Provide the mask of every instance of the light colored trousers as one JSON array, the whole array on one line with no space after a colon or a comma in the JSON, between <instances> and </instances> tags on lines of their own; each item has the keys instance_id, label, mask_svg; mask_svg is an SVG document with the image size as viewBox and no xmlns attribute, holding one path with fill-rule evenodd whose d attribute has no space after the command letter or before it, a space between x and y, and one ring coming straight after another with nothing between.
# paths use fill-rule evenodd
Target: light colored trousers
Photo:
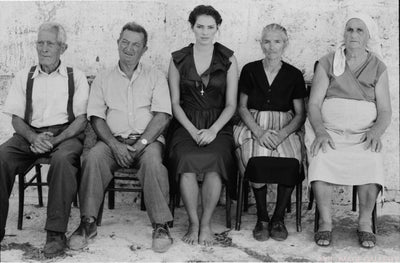
<instances>
[{"instance_id":1,"label":"light colored trousers","mask_svg":"<svg viewBox=\"0 0 400 263\"><path fill-rule=\"evenodd\" d=\"M162 161L163 145L157 141L148 145L139 157L137 164L138 171L137 174L144 192L144 200L147 212L151 222L162 224L173 220L168 204L169 187L168 172ZM109 146L99 140L94 147L90 150L82 165L83 171L79 192L80 207L81 217L97 217L99 209L103 200L105 190L113 177L113 172L120 168L115 159Z\"/></svg>"}]
</instances>

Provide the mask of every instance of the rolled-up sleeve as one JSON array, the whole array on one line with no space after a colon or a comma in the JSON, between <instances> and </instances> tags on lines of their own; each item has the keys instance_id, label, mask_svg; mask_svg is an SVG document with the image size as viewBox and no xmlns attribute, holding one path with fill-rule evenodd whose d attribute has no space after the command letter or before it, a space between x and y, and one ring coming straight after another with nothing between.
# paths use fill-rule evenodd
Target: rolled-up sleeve
<instances>
[{"instance_id":1,"label":"rolled-up sleeve","mask_svg":"<svg viewBox=\"0 0 400 263\"><path fill-rule=\"evenodd\" d=\"M172 115L171 104L170 94L168 84L166 78L163 73L159 71L155 71L155 80L154 84L153 91L151 106L151 111L154 112L163 112Z\"/></svg>"},{"instance_id":2,"label":"rolled-up sleeve","mask_svg":"<svg viewBox=\"0 0 400 263\"><path fill-rule=\"evenodd\" d=\"M86 76L85 75L82 71L75 69L74 70L75 91L73 101L73 107L74 115L77 116L84 114L86 114L87 110L88 101L89 93L89 87Z\"/></svg>"},{"instance_id":3,"label":"rolled-up sleeve","mask_svg":"<svg viewBox=\"0 0 400 263\"><path fill-rule=\"evenodd\" d=\"M87 110L87 116L89 120L91 116L101 117L99 118L106 119L106 116L107 106L105 102L104 94L101 77L100 76L95 78L91 86Z\"/></svg>"},{"instance_id":4,"label":"rolled-up sleeve","mask_svg":"<svg viewBox=\"0 0 400 263\"><path fill-rule=\"evenodd\" d=\"M28 73L25 69L24 71L18 72L13 80L7 96L3 110L4 113L11 116L15 115L23 119L25 115L26 99L26 89L27 77Z\"/></svg>"}]
</instances>

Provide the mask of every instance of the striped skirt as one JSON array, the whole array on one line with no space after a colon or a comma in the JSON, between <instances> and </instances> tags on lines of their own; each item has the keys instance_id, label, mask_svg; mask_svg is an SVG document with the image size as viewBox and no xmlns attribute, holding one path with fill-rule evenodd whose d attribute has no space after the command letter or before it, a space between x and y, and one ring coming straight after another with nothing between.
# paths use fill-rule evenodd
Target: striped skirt
<instances>
[{"instance_id":1,"label":"striped skirt","mask_svg":"<svg viewBox=\"0 0 400 263\"><path fill-rule=\"evenodd\" d=\"M296 158L301 165L304 149L302 141L303 139L303 132L301 131L290 134L275 150L270 150L258 143L251 131L243 121L240 121L239 124L234 126L235 151L238 161L238 166L240 172L243 176L248 162L251 157L262 156L277 157ZM285 112L271 111L258 111L251 108L250 112L258 125L265 130L270 129L275 130L279 130L284 127L293 119L294 115L292 111Z\"/></svg>"}]
</instances>

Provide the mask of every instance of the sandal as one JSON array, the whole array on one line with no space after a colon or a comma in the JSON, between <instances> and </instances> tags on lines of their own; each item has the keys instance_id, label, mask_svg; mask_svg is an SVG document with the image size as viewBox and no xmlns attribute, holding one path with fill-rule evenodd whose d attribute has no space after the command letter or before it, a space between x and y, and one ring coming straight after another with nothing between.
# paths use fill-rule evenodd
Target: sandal
<instances>
[{"instance_id":1,"label":"sandal","mask_svg":"<svg viewBox=\"0 0 400 263\"><path fill-rule=\"evenodd\" d=\"M319 231L315 233L314 236L315 243L320 246L329 246L331 244L332 238L332 231ZM318 243L321 241L328 241L328 243L327 244L323 243Z\"/></svg>"},{"instance_id":2,"label":"sandal","mask_svg":"<svg viewBox=\"0 0 400 263\"><path fill-rule=\"evenodd\" d=\"M366 248L371 248L375 247L376 243L376 238L374 234L370 232L362 231L357 230L358 239L361 247ZM371 246L364 245L364 242L368 242L369 241L373 243L373 245Z\"/></svg>"}]
</instances>

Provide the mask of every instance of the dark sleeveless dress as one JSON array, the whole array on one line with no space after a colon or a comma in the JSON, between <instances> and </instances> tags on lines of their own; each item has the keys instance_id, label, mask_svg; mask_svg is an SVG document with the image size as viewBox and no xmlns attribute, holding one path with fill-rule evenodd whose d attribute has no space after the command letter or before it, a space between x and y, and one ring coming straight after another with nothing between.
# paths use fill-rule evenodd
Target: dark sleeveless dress
<instances>
[{"instance_id":1,"label":"dark sleeveless dress","mask_svg":"<svg viewBox=\"0 0 400 263\"><path fill-rule=\"evenodd\" d=\"M233 55L233 51L218 43L215 42L212 60L209 68L199 77L195 67L193 53L193 44L172 53L173 61L179 72L180 76L180 92L181 106L187 117L197 129L208 129L218 119L225 106L225 100L227 72L231 64L229 58ZM229 177L235 178L236 174L236 165L234 159L234 145L232 127L230 121L219 131L215 139L209 144L205 146L198 146L186 129L175 119L171 123L168 147L169 151L168 155L170 172L179 180L179 175L183 173L194 173L199 174L211 172L216 172L221 175L223 179L228 180ZM201 95L201 89L205 92Z\"/></svg>"}]
</instances>

